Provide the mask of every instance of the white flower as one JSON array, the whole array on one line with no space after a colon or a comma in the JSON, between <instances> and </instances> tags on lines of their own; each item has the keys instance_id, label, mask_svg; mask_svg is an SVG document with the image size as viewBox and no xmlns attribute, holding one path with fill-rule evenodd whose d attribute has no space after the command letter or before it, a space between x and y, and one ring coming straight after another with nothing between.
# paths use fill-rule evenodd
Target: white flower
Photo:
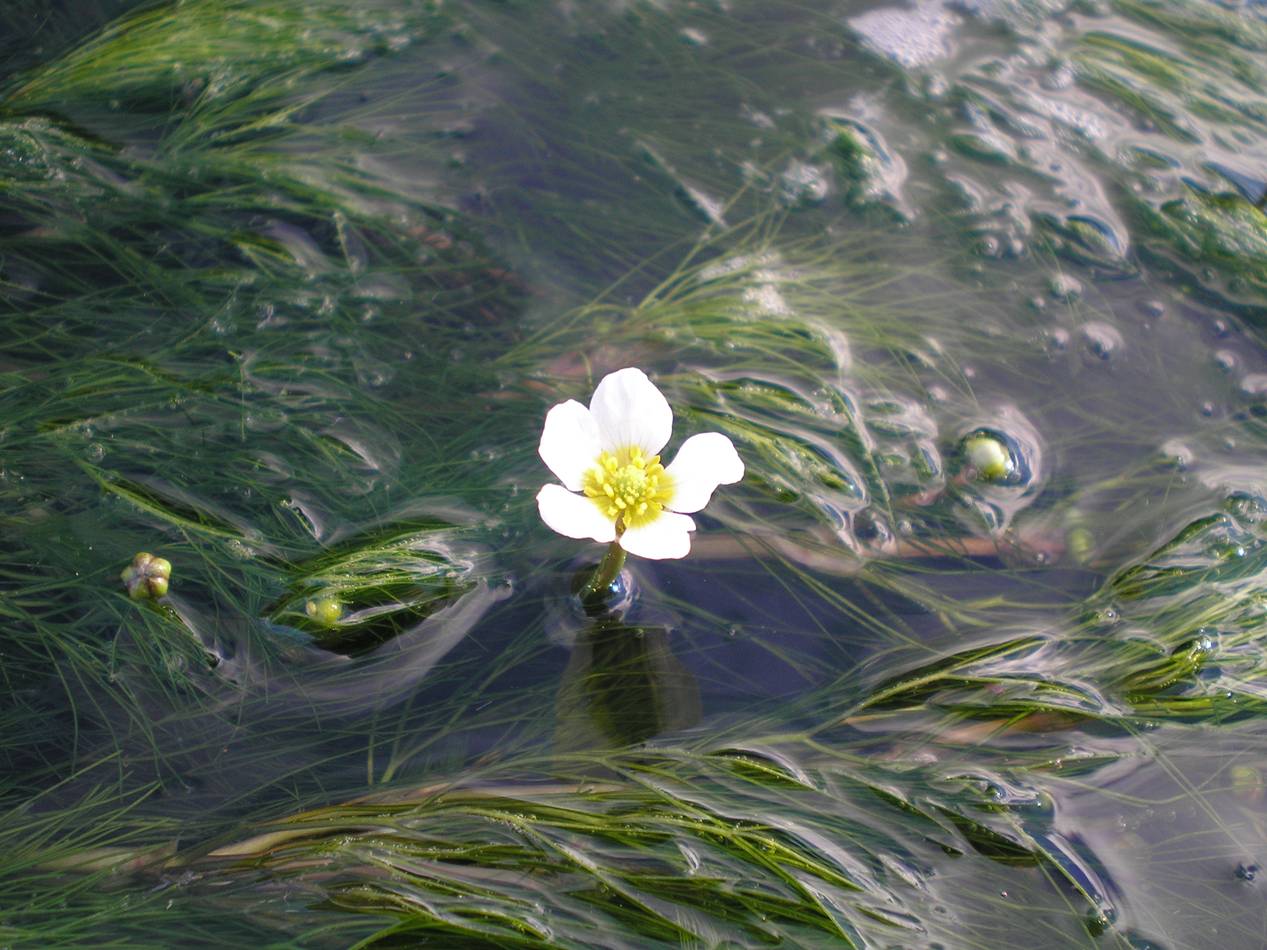
<instances>
[{"instance_id":1,"label":"white flower","mask_svg":"<svg viewBox=\"0 0 1267 950\"><path fill-rule=\"evenodd\" d=\"M539 449L540 457L563 484L546 484L536 496L540 513L547 525L562 535L607 543L617 540L628 553L654 559L679 558L688 553L695 523L688 515L705 507L717 485L735 483L744 476L744 466L730 440L716 431L692 436L683 443L673 463L663 467L659 454L670 438L673 413L665 398L641 370L629 367L607 375L595 389L589 408L574 400L555 405L547 414Z\"/></svg>"}]
</instances>

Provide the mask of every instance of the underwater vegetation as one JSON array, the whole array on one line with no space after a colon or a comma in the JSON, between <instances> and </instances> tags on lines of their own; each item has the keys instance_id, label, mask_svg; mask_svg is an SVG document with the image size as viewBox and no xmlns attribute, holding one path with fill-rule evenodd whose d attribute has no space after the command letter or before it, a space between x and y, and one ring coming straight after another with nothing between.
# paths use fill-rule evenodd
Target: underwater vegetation
<instances>
[{"instance_id":1,"label":"underwater vegetation","mask_svg":"<svg viewBox=\"0 0 1267 950\"><path fill-rule=\"evenodd\" d=\"M19 1L0 12L0 806L0 946L594 947L715 946L1261 948L1267 793L1267 467L1262 70L1267 24L1259 12L1180 1L849 8L828 4L184 0L46 5Z\"/></svg>"}]
</instances>

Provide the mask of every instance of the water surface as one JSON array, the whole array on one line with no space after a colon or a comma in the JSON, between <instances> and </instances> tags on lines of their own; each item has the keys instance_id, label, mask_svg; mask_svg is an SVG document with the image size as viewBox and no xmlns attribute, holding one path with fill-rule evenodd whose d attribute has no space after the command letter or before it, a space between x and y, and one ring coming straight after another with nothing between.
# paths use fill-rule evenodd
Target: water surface
<instances>
[{"instance_id":1,"label":"water surface","mask_svg":"<svg viewBox=\"0 0 1267 950\"><path fill-rule=\"evenodd\" d=\"M1265 413L1267 24L1258 5L1159 3L372 3L195 0L173 4L19 4L0 17L0 501L7 546L0 565L4 945L25 946L219 944L464 946L1261 947L1266 943L1262 621ZM675 406L675 439L719 429L735 440L749 474L703 512L689 559L631 562L626 600L602 616L580 610L569 591L602 551L550 533L532 499L550 476L535 453L545 411L627 364L648 370ZM171 593L159 603L130 601L117 576L139 550L171 560ZM991 484L965 465L964 439L984 432L1007 446L1012 474Z\"/></svg>"}]
</instances>

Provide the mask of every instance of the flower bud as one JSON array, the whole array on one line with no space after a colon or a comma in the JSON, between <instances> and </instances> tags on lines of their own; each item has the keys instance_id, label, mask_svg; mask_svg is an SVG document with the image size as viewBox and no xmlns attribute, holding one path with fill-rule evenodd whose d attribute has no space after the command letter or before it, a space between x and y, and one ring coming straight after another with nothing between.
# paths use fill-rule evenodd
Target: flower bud
<instances>
[{"instance_id":1,"label":"flower bud","mask_svg":"<svg viewBox=\"0 0 1267 950\"><path fill-rule=\"evenodd\" d=\"M963 456L968 466L979 481L998 482L1006 480L1013 472L1015 464L1007 447L998 439L988 434L978 433L967 438L963 445Z\"/></svg>"},{"instance_id":2,"label":"flower bud","mask_svg":"<svg viewBox=\"0 0 1267 950\"><path fill-rule=\"evenodd\" d=\"M146 551L136 554L131 564L120 574L131 598L136 600L161 598L168 593L171 570L171 563L166 559L154 556Z\"/></svg>"},{"instance_id":3,"label":"flower bud","mask_svg":"<svg viewBox=\"0 0 1267 950\"><path fill-rule=\"evenodd\" d=\"M337 596L331 595L325 595L308 600L305 605L305 612L312 621L322 627L328 628L336 625L342 617L343 606Z\"/></svg>"}]
</instances>

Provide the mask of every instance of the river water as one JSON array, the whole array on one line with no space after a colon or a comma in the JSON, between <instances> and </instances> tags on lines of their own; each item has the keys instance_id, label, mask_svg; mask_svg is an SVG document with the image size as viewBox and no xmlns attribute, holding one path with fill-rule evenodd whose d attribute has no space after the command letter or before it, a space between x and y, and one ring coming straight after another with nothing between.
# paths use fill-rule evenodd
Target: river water
<instances>
[{"instance_id":1,"label":"river water","mask_svg":"<svg viewBox=\"0 0 1267 950\"><path fill-rule=\"evenodd\" d=\"M1263 659L1267 549L1267 9L1233 2L507 2L195 0L163 4L17 1L0 19L0 735L0 946L724 946L1258 948L1267 945L1267 662ZM690 433L722 430L738 447L746 478L716 493L683 560L631 559L607 607L584 607L573 594L603 549L550 532L533 499L552 477L536 453L546 411L627 365L647 370L675 410L670 455ZM131 598L119 575L140 551L171 562L163 596ZM1006 462L994 477L970 448L984 438Z\"/></svg>"}]
</instances>

